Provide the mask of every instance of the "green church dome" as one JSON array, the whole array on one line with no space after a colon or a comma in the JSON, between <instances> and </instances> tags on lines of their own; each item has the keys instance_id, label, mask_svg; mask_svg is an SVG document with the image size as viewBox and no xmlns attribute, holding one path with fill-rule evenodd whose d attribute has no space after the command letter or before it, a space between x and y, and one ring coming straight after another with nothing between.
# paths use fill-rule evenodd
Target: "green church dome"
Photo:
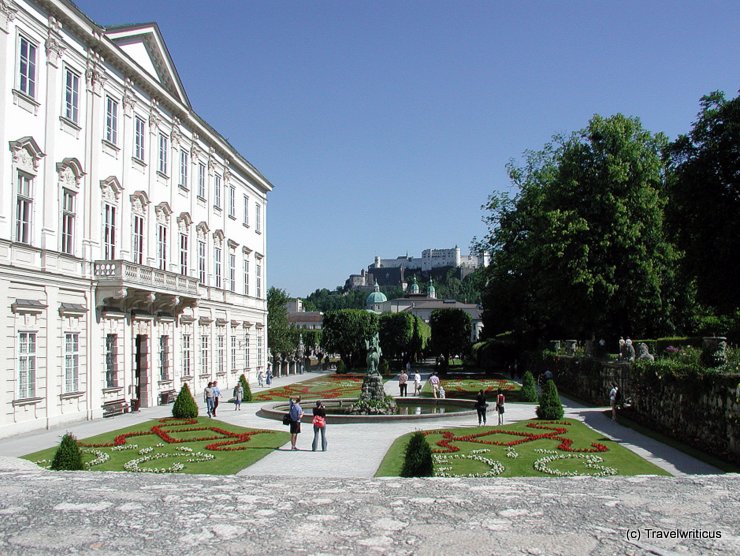
<instances>
[{"instance_id":1,"label":"green church dome","mask_svg":"<svg viewBox=\"0 0 740 556\"><path fill-rule=\"evenodd\" d=\"M369 308L375 305L383 303L387 301L386 295L382 293L379 289L379 287L376 282L375 291L371 292L366 299L366 307Z\"/></svg>"}]
</instances>

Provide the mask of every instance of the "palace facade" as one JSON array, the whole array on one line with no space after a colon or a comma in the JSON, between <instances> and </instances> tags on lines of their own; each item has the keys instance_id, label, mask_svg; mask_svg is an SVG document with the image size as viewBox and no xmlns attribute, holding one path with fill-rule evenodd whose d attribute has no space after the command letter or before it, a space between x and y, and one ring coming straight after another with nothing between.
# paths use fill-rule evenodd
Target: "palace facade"
<instances>
[{"instance_id":1,"label":"palace facade","mask_svg":"<svg viewBox=\"0 0 740 556\"><path fill-rule=\"evenodd\" d=\"M197 396L208 381L218 380L223 390L231 388L243 372L251 380L267 366L266 309L266 209L271 183L193 110L156 24L104 28L93 22L73 4L65 0L0 0L0 367L0 437L133 408L166 403L186 383Z\"/></svg>"}]
</instances>

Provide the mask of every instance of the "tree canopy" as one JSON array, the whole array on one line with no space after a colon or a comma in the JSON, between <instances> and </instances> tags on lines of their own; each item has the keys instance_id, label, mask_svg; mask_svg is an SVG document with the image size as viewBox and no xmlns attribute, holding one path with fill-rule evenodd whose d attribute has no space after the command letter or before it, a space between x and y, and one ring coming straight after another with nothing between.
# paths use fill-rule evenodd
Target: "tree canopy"
<instances>
[{"instance_id":1,"label":"tree canopy","mask_svg":"<svg viewBox=\"0 0 740 556\"><path fill-rule=\"evenodd\" d=\"M470 315L461 309L434 309L431 314L430 320L432 349L436 352L442 354L445 360L445 367L449 366L449 357L454 354L465 354L469 347L472 329L472 319Z\"/></svg>"},{"instance_id":2,"label":"tree canopy","mask_svg":"<svg viewBox=\"0 0 740 556\"><path fill-rule=\"evenodd\" d=\"M523 166L508 165L509 175L518 192L512 199L506 195L493 195L486 206L489 229L487 244L493 255L488 272L488 284L483 294L485 332L489 335L512 329L540 338L546 335L586 337L619 334L642 335L672 329L676 254L664 231L664 168L662 152L668 141L662 134L654 135L644 129L638 119L617 115L607 118L593 116L586 128L568 136L557 136L540 151L527 152Z\"/></svg>"},{"instance_id":3,"label":"tree canopy","mask_svg":"<svg viewBox=\"0 0 740 556\"><path fill-rule=\"evenodd\" d=\"M321 345L326 352L339 354L348 369L357 369L364 365L364 360L366 353L365 341L370 339L378 330L378 316L374 313L363 310L348 309L327 312L324 316L322 328Z\"/></svg>"},{"instance_id":4,"label":"tree canopy","mask_svg":"<svg viewBox=\"0 0 740 556\"><path fill-rule=\"evenodd\" d=\"M284 290L272 287L267 291L267 299L268 317L267 321L268 331L268 347L273 354L284 353L295 350L297 337L293 334L289 325L288 318L287 302L289 298L287 294Z\"/></svg>"},{"instance_id":5,"label":"tree canopy","mask_svg":"<svg viewBox=\"0 0 740 556\"><path fill-rule=\"evenodd\" d=\"M714 92L701 98L701 110L689 133L678 138L669 148L669 189L671 200L667 210L668 220L678 246L686 253L685 268L689 276L696 277L698 300L724 314L730 314L740 306L740 234L740 96L728 101L722 92Z\"/></svg>"}]
</instances>

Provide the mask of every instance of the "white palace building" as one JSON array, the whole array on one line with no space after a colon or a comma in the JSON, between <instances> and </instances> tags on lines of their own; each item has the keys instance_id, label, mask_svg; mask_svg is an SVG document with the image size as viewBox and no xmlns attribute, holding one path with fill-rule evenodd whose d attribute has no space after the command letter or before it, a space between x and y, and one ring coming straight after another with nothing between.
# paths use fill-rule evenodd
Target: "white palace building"
<instances>
[{"instance_id":1,"label":"white palace building","mask_svg":"<svg viewBox=\"0 0 740 556\"><path fill-rule=\"evenodd\" d=\"M266 262L266 204L272 184L193 110L156 24L104 28L96 24L68 0L0 0L0 407L0 437L166 402L186 383L199 395L207 381L218 380L223 390L232 387L242 372L252 381L267 364L265 268Z\"/></svg>"}]
</instances>

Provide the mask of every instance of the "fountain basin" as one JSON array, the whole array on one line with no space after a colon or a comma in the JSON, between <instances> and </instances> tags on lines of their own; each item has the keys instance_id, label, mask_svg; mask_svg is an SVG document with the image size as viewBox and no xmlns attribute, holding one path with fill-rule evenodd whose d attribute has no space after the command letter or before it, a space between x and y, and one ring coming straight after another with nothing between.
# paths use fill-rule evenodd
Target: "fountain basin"
<instances>
[{"instance_id":1,"label":"fountain basin","mask_svg":"<svg viewBox=\"0 0 740 556\"><path fill-rule=\"evenodd\" d=\"M327 409L327 423L332 424L365 423L424 420L447 417L468 416L476 416L475 400L455 399L440 399L417 397L396 397L395 400L399 407L399 414L391 415L354 415L341 413L341 408L347 408L358 400L354 398L320 399ZM289 402L283 401L262 406L256 415L280 421L289 410ZM313 417L311 408L315 406L316 399L304 399L301 403L305 413L302 422L311 423Z\"/></svg>"}]
</instances>

